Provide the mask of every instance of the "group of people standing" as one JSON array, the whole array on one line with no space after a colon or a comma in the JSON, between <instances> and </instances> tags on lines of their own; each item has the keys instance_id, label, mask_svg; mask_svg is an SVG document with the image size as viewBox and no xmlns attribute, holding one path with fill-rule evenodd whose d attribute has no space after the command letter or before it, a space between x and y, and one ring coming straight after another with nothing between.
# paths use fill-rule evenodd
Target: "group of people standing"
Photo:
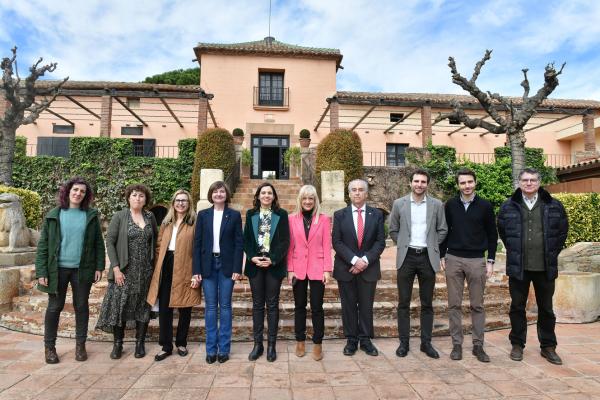
<instances>
[{"instance_id":1,"label":"group of people standing","mask_svg":"<svg viewBox=\"0 0 600 400\"><path fill-rule=\"evenodd\" d=\"M263 355L265 308L267 321L267 361L276 361L280 288L285 277L292 286L295 304L295 356L306 355L306 306L310 303L313 332L312 358L323 359L324 316L323 301L325 286L333 276L337 280L342 309L343 331L347 341L342 353L351 357L359 348L371 357L379 355L374 343L373 310L377 281L381 278L380 257L386 245L383 212L367 205L368 182L358 179L348 184L349 206L335 212L333 220L321 212L317 191L311 184L301 187L293 215L280 207L276 189L269 181L257 186L252 207L247 212L243 231L241 213L229 207L232 195L224 181L211 184L207 197L213 206L195 213L190 193L180 189L173 195L168 212L159 229L152 213L147 210L152 194L144 185L129 185L124 194L128 207L114 214L106 233L106 251L109 257L108 287L95 328L114 334L114 343L110 358L121 358L125 328L136 328L135 358L144 357L147 328L154 311L158 309L160 352L154 356L158 362L173 354L173 313L179 311L175 345L178 355L187 356L187 340L193 306L200 304L202 287L205 305L206 363L228 362L232 335L232 297L235 281L241 279L243 259L246 254L243 272L248 278L252 294L253 347L248 357L252 362ZM492 205L475 193L477 182L474 171L463 169L455 175L459 194L444 204L427 193L430 177L426 170L416 169L410 176L410 193L394 202L389 220L389 234L397 245L398 331L400 343L395 355L404 357L409 353L410 304L415 275L419 282L421 351L433 359L440 356L431 343L434 314L432 304L437 271L446 273L453 361L462 359L462 294L467 280L473 329L473 355L481 362L491 361L483 348L485 320L483 294L487 278L493 274L498 232L507 250L507 273L509 277L512 360L522 361L527 329L525 310L530 283L534 285L538 309L538 333L542 355L555 365L562 362L556 351L555 320L552 305L558 254L564 245L568 228L564 206L540 187L540 172L526 168L519 176L519 188L502 206L496 220ZM36 262L37 287L49 294L44 336L46 363L59 363L55 345L60 313L64 307L68 284L72 288L76 322L76 360L87 360L85 347L89 317L88 300L92 284L99 281L105 268L105 247L97 211L90 207L94 197L90 185L82 178L73 178L60 187L57 206L44 219Z\"/></svg>"}]
</instances>

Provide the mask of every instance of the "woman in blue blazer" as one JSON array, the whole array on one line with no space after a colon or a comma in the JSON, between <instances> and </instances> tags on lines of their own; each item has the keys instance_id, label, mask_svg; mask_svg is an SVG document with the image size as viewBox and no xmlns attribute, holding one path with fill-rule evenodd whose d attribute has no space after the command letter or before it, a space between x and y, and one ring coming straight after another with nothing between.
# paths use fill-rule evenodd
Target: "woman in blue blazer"
<instances>
[{"instance_id":1,"label":"woman in blue blazer","mask_svg":"<svg viewBox=\"0 0 600 400\"><path fill-rule=\"evenodd\" d=\"M206 362L211 364L218 360L220 364L226 362L229 358L232 330L232 293L235 280L241 278L243 254L243 242L241 216L239 212L228 207L231 197L229 189L223 181L217 181L209 187L207 199L212 203L213 207L202 210L198 213L194 242L193 259L193 283L201 281L204 293L205 305Z\"/></svg>"},{"instance_id":2,"label":"woman in blue blazer","mask_svg":"<svg viewBox=\"0 0 600 400\"><path fill-rule=\"evenodd\" d=\"M264 352L263 341L265 303L267 308L268 336L267 361L272 362L276 360L276 344L279 316L279 297L282 280L287 274L287 254L290 242L289 225L287 212L279 207L277 194L272 184L264 181L257 189L254 196L254 207L247 211L244 235L244 249L246 256L245 274L249 279L251 288L253 304L253 327L254 347L249 356L249 360L253 361L259 358Z\"/></svg>"}]
</instances>

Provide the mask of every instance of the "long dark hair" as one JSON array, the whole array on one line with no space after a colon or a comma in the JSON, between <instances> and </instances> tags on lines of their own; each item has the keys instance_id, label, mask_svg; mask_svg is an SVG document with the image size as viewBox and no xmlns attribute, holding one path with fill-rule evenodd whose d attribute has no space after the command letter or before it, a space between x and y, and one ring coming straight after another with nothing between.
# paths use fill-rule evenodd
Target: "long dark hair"
<instances>
[{"instance_id":1,"label":"long dark hair","mask_svg":"<svg viewBox=\"0 0 600 400\"><path fill-rule=\"evenodd\" d=\"M273 201L271 207L272 211L278 211L280 207L278 202L278 198L277 193L273 185L269 182L262 182L258 187L254 195L253 204L253 210L258 211L261 206L259 198L260 193L263 187L271 187L273 194Z\"/></svg>"},{"instance_id":2,"label":"long dark hair","mask_svg":"<svg viewBox=\"0 0 600 400\"><path fill-rule=\"evenodd\" d=\"M68 209L70 206L70 198L69 200L70 191L75 184L85 185L86 189L86 193L85 196L80 204L80 210L88 210L94 198L93 190L88 182L84 178L80 177L73 177L61 185L57 197L57 202L58 206L62 209Z\"/></svg>"}]
</instances>

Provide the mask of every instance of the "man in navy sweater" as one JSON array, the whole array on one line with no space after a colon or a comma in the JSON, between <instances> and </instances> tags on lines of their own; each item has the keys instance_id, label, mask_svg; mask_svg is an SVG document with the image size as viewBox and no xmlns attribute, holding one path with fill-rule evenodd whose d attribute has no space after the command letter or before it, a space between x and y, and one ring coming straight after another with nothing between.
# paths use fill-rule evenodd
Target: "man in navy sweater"
<instances>
[{"instance_id":1,"label":"man in navy sweater","mask_svg":"<svg viewBox=\"0 0 600 400\"><path fill-rule=\"evenodd\" d=\"M445 214L449 232L441 248L442 256L441 267L445 270L449 305L449 328L453 346L450 357L453 361L462 359L463 332L462 327L462 299L465 279L468 286L472 324L473 348L472 353L481 362L491 361L483 348L485 321L483 298L486 279L492 276L498 237L493 209L491 203L476 195L475 190L477 182L475 172L469 169L460 169L456 175L456 182L460 193L445 203Z\"/></svg>"}]
</instances>

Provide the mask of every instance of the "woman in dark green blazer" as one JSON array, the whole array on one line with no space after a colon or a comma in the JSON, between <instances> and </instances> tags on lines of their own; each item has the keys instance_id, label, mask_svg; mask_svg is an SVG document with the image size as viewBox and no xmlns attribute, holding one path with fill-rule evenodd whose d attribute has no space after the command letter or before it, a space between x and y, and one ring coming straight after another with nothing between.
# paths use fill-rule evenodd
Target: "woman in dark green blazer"
<instances>
[{"instance_id":1,"label":"woman in dark green blazer","mask_svg":"<svg viewBox=\"0 0 600 400\"><path fill-rule=\"evenodd\" d=\"M75 356L77 361L84 361L88 358L85 346L88 331L89 311L88 301L92 284L100 280L105 266L105 249L101 231L98 211L89 207L93 200L93 193L89 183L76 176L61 186L58 196L58 207L50 210L44 219L37 251L35 266L38 289L50 295L46 310L44 328L45 359L50 365L60 362L55 347L60 314L64 307L68 285L71 285L76 324L76 347Z\"/></svg>"},{"instance_id":2,"label":"woman in dark green blazer","mask_svg":"<svg viewBox=\"0 0 600 400\"><path fill-rule=\"evenodd\" d=\"M287 212L279 207L277 194L275 189L271 183L263 182L257 189L254 196L254 207L247 212L244 233L244 249L246 256L245 275L249 277L253 302L253 329L254 347L249 356L249 360L253 361L259 358L264 352L263 339L265 303L267 309L268 337L267 361L273 362L276 358L276 345L279 317L279 298L281 283L287 272L287 254L290 242L288 216Z\"/></svg>"}]
</instances>

